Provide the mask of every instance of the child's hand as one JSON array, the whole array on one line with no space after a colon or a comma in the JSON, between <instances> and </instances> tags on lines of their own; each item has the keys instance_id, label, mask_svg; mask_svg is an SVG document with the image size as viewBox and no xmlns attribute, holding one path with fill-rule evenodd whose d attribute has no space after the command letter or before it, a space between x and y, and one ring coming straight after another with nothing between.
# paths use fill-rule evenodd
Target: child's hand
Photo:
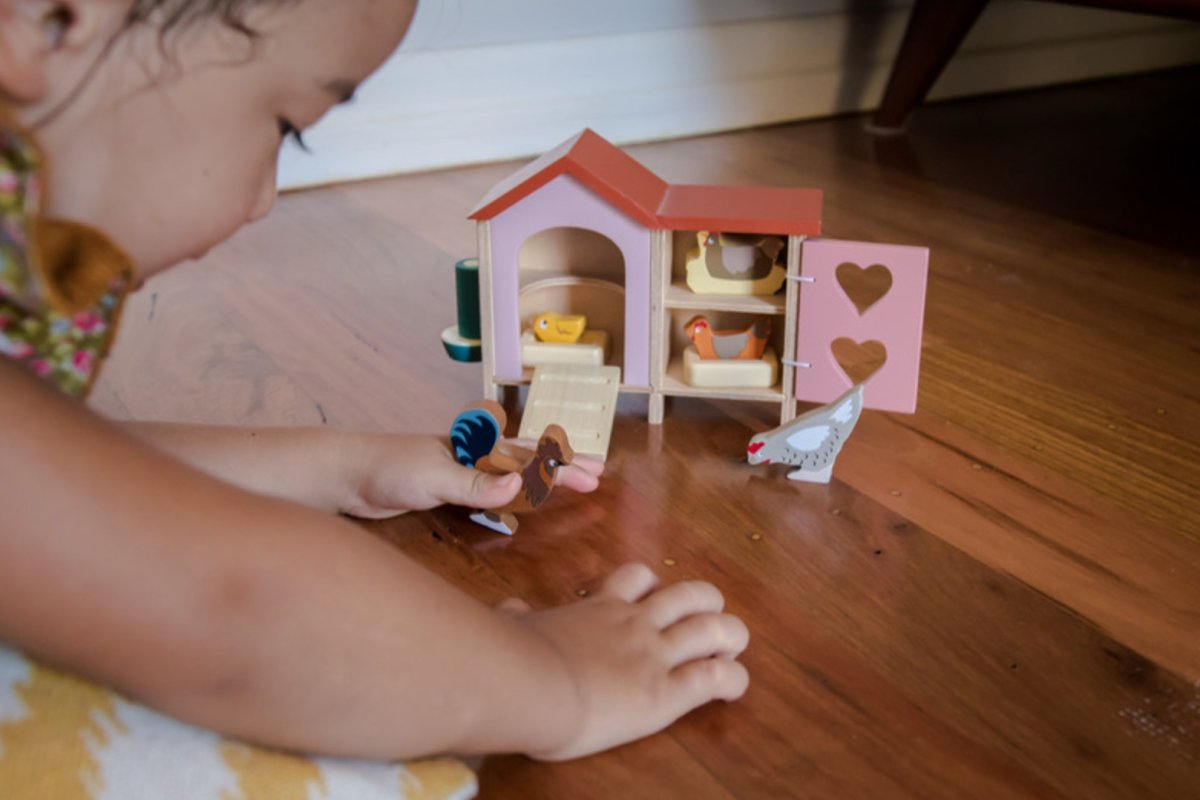
<instances>
[{"instance_id":1,"label":"child's hand","mask_svg":"<svg viewBox=\"0 0 1200 800\"><path fill-rule=\"evenodd\" d=\"M341 510L353 516L371 519L389 518L408 511L432 508L446 503L481 509L500 507L512 500L521 488L520 475L495 476L461 465L453 458L444 440L430 436L388 435L360 438L358 448L361 452L354 460L352 494ZM580 492L591 492L598 486L598 477L603 471L603 462L590 457L578 455L571 465L556 470L556 484Z\"/></svg>"},{"instance_id":2,"label":"child's hand","mask_svg":"<svg viewBox=\"0 0 1200 800\"><path fill-rule=\"evenodd\" d=\"M548 611L530 613L521 601L509 601L500 606L550 641L563 657L573 677L579 699L578 720L573 737L554 749L528 754L543 760L563 760L587 755L655 733L698 706L717 699L733 700L743 696L749 682L745 667L734 659L747 647L749 632L740 618L721 613L725 600L712 584L694 581L658 588L658 578L644 565L631 563L614 572L597 593L587 599Z\"/></svg>"}]
</instances>

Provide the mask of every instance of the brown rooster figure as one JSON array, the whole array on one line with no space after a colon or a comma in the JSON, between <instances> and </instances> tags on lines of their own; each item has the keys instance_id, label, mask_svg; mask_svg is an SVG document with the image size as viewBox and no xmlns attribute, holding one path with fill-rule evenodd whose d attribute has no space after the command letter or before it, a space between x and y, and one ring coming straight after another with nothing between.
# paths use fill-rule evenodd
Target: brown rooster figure
<instances>
[{"instance_id":1,"label":"brown rooster figure","mask_svg":"<svg viewBox=\"0 0 1200 800\"><path fill-rule=\"evenodd\" d=\"M506 535L513 535L519 526L514 512L529 512L537 509L548 499L554 486L556 471L573 460L574 456L566 431L558 424L550 424L544 431L534 451L501 440L490 453L475 461L475 468L491 474L504 475L517 471L522 477L522 487L512 502L498 509L481 511L469 516L472 521Z\"/></svg>"},{"instance_id":2,"label":"brown rooster figure","mask_svg":"<svg viewBox=\"0 0 1200 800\"><path fill-rule=\"evenodd\" d=\"M697 315L686 323L684 330L694 344L701 359L742 359L753 360L762 358L771 329L770 319L766 317L757 319L749 328L742 330L713 331L704 315Z\"/></svg>"}]
</instances>

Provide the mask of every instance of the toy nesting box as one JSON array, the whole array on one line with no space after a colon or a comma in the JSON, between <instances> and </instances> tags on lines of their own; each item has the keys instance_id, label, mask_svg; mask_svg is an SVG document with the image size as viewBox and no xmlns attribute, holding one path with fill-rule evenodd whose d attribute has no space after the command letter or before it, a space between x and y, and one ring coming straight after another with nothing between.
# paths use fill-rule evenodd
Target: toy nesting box
<instances>
[{"instance_id":1,"label":"toy nesting box","mask_svg":"<svg viewBox=\"0 0 1200 800\"><path fill-rule=\"evenodd\" d=\"M821 239L822 191L803 188L707 186L670 184L591 130L585 130L496 185L469 215L478 223L482 360L485 397L498 398L501 387L530 382L533 369L522 358L531 318L546 310L583 315L609 338L608 364L621 369L620 391L649 395L648 420L661 423L666 396L714 397L779 403L781 423L794 418L796 400L827 403L865 379L865 407L910 412L915 409L928 256L926 248ZM684 356L689 344L683 324L698 313L712 318L714 328L735 328L767 315L772 321L768 348L779 360L768 385L694 385L685 378ZM763 294L696 292L688 279L688 253L709 233L778 236L784 246L778 257L787 275L776 292ZM856 361L873 369L854 376ZM883 275L884 281L863 281Z\"/></svg>"}]
</instances>

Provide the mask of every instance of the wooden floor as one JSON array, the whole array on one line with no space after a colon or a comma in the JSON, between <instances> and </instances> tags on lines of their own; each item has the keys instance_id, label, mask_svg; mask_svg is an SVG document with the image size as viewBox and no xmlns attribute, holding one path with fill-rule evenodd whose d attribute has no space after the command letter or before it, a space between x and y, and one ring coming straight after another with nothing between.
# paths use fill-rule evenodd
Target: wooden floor
<instances>
[{"instance_id":1,"label":"wooden floor","mask_svg":"<svg viewBox=\"0 0 1200 800\"><path fill-rule=\"evenodd\" d=\"M923 109L906 140L871 140L855 117L630 148L633 155L670 181L814 186L825 189L827 236L929 246L932 252L919 411L913 416L865 413L828 486L796 484L742 461L749 436L772 425L772 408L684 399L669 404L662 428L646 425L643 397L624 400L615 427L609 475L596 495L557 500L509 540L473 527L456 508L365 526L488 602L516 594L539 606L569 601L620 562L646 560L669 579L704 578L719 584L752 631L750 692L742 702L697 710L663 735L576 763L544 766L519 757L489 758L480 772L486 798L1062 797L1179 798L1200 796L1200 142L1194 112L1200 69ZM474 252L474 229L463 217L491 185L515 168L508 163L288 195L271 218L194 264L154 281L134 300L95 403L114 416L220 422L293 423L444 432L456 410L480 396L479 370L444 358L437 334L454 319L452 262Z\"/></svg>"}]
</instances>

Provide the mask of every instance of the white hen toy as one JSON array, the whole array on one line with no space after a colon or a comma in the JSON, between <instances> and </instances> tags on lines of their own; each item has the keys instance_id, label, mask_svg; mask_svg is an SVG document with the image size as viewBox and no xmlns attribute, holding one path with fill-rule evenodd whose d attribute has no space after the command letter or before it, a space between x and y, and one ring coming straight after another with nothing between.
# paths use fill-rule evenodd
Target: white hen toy
<instances>
[{"instance_id":1,"label":"white hen toy","mask_svg":"<svg viewBox=\"0 0 1200 800\"><path fill-rule=\"evenodd\" d=\"M783 426L755 435L747 445L747 459L750 464L782 463L799 467L787 475L788 479L827 484L831 480L833 465L843 445L857 423L862 410L863 387L859 384L833 402L810 411Z\"/></svg>"}]
</instances>

